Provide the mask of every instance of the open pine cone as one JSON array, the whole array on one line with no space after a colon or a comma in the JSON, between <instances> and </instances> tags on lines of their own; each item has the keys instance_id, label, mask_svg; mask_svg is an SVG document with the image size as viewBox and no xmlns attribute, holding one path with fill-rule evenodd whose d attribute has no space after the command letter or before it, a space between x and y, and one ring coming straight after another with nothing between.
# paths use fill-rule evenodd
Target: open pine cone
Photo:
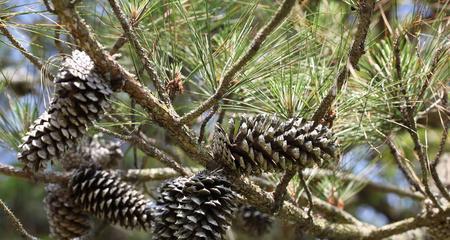
<instances>
[{"instance_id":1,"label":"open pine cone","mask_svg":"<svg viewBox=\"0 0 450 240\"><path fill-rule=\"evenodd\" d=\"M94 71L94 65L88 55L83 52L75 50L70 57L66 58L54 80L55 86L55 93L49 107L34 123L27 134L24 138L18 154L18 159L26 164L25 168L34 169L36 171L45 167L46 162L56 159L84 135L86 128L101 117L105 108L109 107L108 99L112 92L104 79Z\"/></svg>"},{"instance_id":2,"label":"open pine cone","mask_svg":"<svg viewBox=\"0 0 450 240\"><path fill-rule=\"evenodd\" d=\"M51 236L56 239L71 239L87 235L91 229L91 223L89 219L89 216L82 212L82 209L74 203L70 195L69 191L57 184L49 184L46 188L46 196L44 200L44 203L50 227Z\"/></svg>"},{"instance_id":3,"label":"open pine cone","mask_svg":"<svg viewBox=\"0 0 450 240\"><path fill-rule=\"evenodd\" d=\"M213 150L215 158L233 169L245 174L259 174L263 172L282 171L290 169L300 169L312 166L314 164L321 166L328 164L337 156L337 145L331 130L325 126L319 124L313 128L313 122L304 120L300 118L293 118L286 121L282 121L274 116L262 115L258 115L254 117L243 117L237 122L233 119L230 120L228 135L220 126L217 126L214 138L213 146Z\"/></svg>"},{"instance_id":4,"label":"open pine cone","mask_svg":"<svg viewBox=\"0 0 450 240\"><path fill-rule=\"evenodd\" d=\"M151 213L152 205L150 200L147 200L143 194L134 189L134 187L120 180L119 177L107 171L103 171L93 167L84 167L75 172L70 182L71 194L75 203L79 205L86 212L94 215L99 218L126 228L138 228L149 229L151 224Z\"/></svg>"},{"instance_id":5,"label":"open pine cone","mask_svg":"<svg viewBox=\"0 0 450 240\"><path fill-rule=\"evenodd\" d=\"M164 184L161 188L161 195L157 202L155 219L156 225L154 235L154 239L207 239L218 240L222 239L231 222L233 213L236 209L236 193L231 190L231 183L217 172L202 172L190 178L179 178Z\"/></svg>"}]
</instances>

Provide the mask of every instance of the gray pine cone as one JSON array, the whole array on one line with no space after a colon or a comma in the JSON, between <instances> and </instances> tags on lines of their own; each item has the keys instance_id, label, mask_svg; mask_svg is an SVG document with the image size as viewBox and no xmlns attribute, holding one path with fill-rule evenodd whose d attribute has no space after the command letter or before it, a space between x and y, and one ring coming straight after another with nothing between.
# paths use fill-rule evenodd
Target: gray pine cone
<instances>
[{"instance_id":1,"label":"gray pine cone","mask_svg":"<svg viewBox=\"0 0 450 240\"><path fill-rule=\"evenodd\" d=\"M151 218L151 202L145 198L143 194L134 189L134 187L122 181L115 175L107 171L103 171L93 167L84 167L75 172L70 182L71 193L75 203L82 207L82 209L88 213L92 214L101 219L126 228L138 228L149 229Z\"/></svg>"},{"instance_id":2,"label":"gray pine cone","mask_svg":"<svg viewBox=\"0 0 450 240\"><path fill-rule=\"evenodd\" d=\"M100 118L105 108L109 108L108 98L112 93L110 88L101 76L94 72L94 65L89 56L82 52L75 50L70 57L66 58L54 80L55 86L55 93L49 107L34 123L24 138L18 155L18 159L26 164L25 168L35 169L36 171L45 167L46 162L51 161L59 157L79 139L84 135L87 127Z\"/></svg>"},{"instance_id":3,"label":"gray pine cone","mask_svg":"<svg viewBox=\"0 0 450 240\"><path fill-rule=\"evenodd\" d=\"M160 190L163 191L157 202L156 210L154 239L223 239L226 231L231 224L233 213L236 209L236 193L231 190L231 183L217 172L202 172L188 179L180 178L163 185ZM161 221L164 217L165 221Z\"/></svg>"},{"instance_id":4,"label":"gray pine cone","mask_svg":"<svg viewBox=\"0 0 450 240\"><path fill-rule=\"evenodd\" d=\"M50 228L51 236L56 239L71 239L87 235L91 229L91 224L88 216L82 212L81 208L74 204L69 192L64 188L57 184L50 184L46 186L46 196L44 200L44 203Z\"/></svg>"},{"instance_id":5,"label":"gray pine cone","mask_svg":"<svg viewBox=\"0 0 450 240\"><path fill-rule=\"evenodd\" d=\"M262 172L283 171L289 169L311 167L314 163L320 166L330 163L332 159L337 156L337 145L332 132L329 128L320 124L313 128L313 122L304 120L300 118L293 118L286 121L282 121L274 116L262 115L258 115L253 117L241 117L240 121L236 122L231 118L228 135L220 126L217 126L214 137L213 146L213 150L216 160L223 162L235 170L245 174L259 174Z\"/></svg>"},{"instance_id":6,"label":"gray pine cone","mask_svg":"<svg viewBox=\"0 0 450 240\"><path fill-rule=\"evenodd\" d=\"M272 226L273 222L273 218L268 214L259 211L256 207L249 205L242 205L239 209L237 215L236 222L244 231L250 235L256 236L260 236L265 234L269 232Z\"/></svg>"}]
</instances>

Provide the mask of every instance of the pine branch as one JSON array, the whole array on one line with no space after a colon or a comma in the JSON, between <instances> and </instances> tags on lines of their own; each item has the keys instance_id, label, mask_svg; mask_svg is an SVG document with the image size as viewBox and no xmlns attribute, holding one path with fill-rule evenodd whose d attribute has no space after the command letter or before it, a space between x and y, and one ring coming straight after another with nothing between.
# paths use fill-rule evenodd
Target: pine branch
<instances>
[{"instance_id":1,"label":"pine branch","mask_svg":"<svg viewBox=\"0 0 450 240\"><path fill-rule=\"evenodd\" d=\"M400 152L397 147L389 137L386 140L387 144L394 159L397 165L402 172L404 176L409 183L410 185L414 187L416 191L420 191L423 194L425 194L424 187L415 173L410 167L403 162Z\"/></svg>"},{"instance_id":2,"label":"pine branch","mask_svg":"<svg viewBox=\"0 0 450 240\"><path fill-rule=\"evenodd\" d=\"M12 166L0 163L0 171L3 175L24 178L33 181L38 181L48 183L64 183L68 181L68 177L69 177L67 173L49 172L38 172L36 173L19 169Z\"/></svg>"},{"instance_id":3,"label":"pine branch","mask_svg":"<svg viewBox=\"0 0 450 240\"><path fill-rule=\"evenodd\" d=\"M206 125L207 125L210 120L215 114L218 109L218 105L215 105L211 111L205 118L202 123L200 127L199 137L198 139L198 143L201 144L203 140L205 132Z\"/></svg>"},{"instance_id":4,"label":"pine branch","mask_svg":"<svg viewBox=\"0 0 450 240\"><path fill-rule=\"evenodd\" d=\"M261 47L263 43L270 34L284 21L291 11L297 0L284 0L284 1L268 24L261 29L253 40L250 47L246 52L223 76L215 93L204 102L200 104L197 108L188 113L181 118L181 123L189 123L199 116L204 112L212 107L218 103L225 95L227 91L231 86L231 83L236 74L253 58Z\"/></svg>"},{"instance_id":5,"label":"pine branch","mask_svg":"<svg viewBox=\"0 0 450 240\"><path fill-rule=\"evenodd\" d=\"M123 46L124 45L128 42L128 38L127 38L125 33L123 33L116 41L111 49L110 48L109 54L112 55L116 54Z\"/></svg>"},{"instance_id":6,"label":"pine branch","mask_svg":"<svg viewBox=\"0 0 450 240\"><path fill-rule=\"evenodd\" d=\"M432 216L426 215L422 215L405 219L394 223L389 224L385 226L372 230L369 235L361 239L365 239L363 240L381 239L398 234L406 232L413 229L435 225L446 218L450 213L450 207L442 211L437 214Z\"/></svg>"},{"instance_id":7,"label":"pine branch","mask_svg":"<svg viewBox=\"0 0 450 240\"><path fill-rule=\"evenodd\" d=\"M211 166L217 166L217 164L211 161L211 154L204 151L197 143L196 137L189 128L179 122L179 118L163 104L144 86L130 73L117 62L114 59L96 39L94 34L91 29L81 17L75 9L69 7L68 1L58 1L54 0L55 11L61 19L62 22L72 35L79 47L88 53L95 63L99 71L104 74L110 75L112 80L111 84L121 89L126 92L140 105L150 113L152 119L161 126L167 129L172 136L186 152L189 155L204 165Z\"/></svg>"},{"instance_id":8,"label":"pine branch","mask_svg":"<svg viewBox=\"0 0 450 240\"><path fill-rule=\"evenodd\" d=\"M157 98L153 96L151 92L140 84L133 75L132 75L116 62L112 58L102 47L96 40L89 27L74 9L69 6L66 1L58 1L54 0L55 10L61 18L61 20L71 33L79 46L91 56L99 69L104 73L110 72L113 77L121 77L123 80L123 90L130 94L134 99L148 111L152 119L165 129L177 140L179 145L191 159L200 163L208 168L217 167L217 163L213 163L212 156L207 150L197 145L196 137L189 128L182 124L177 116L167 109L165 105L159 102ZM291 203L285 202L279 212L279 218L287 222L293 222L306 231L319 237L324 237L336 239L357 239L361 238L370 239L375 239L370 235L377 235L388 236L419 227L426 226L432 224L444 214L448 214L448 210L443 211L435 216L429 217L429 221L415 220L407 220L396 223L396 225L389 225L384 228L377 229L367 228L350 224L336 224L320 217L311 222L306 213ZM254 205L265 212L269 212L274 203L274 200L270 193L265 193L255 186L246 178L229 173L230 180L236 188L236 191L246 198L249 204ZM220 99L211 100L217 103Z\"/></svg>"},{"instance_id":9,"label":"pine branch","mask_svg":"<svg viewBox=\"0 0 450 240\"><path fill-rule=\"evenodd\" d=\"M123 140L128 142L135 146L148 155L157 159L162 163L172 168L184 176L188 176L192 174L187 170L183 168L181 164L174 159L163 151L159 149L146 140L146 137L125 131L124 133L117 133L108 129L98 126L94 127L105 133Z\"/></svg>"},{"instance_id":10,"label":"pine branch","mask_svg":"<svg viewBox=\"0 0 450 240\"><path fill-rule=\"evenodd\" d=\"M337 223L341 223L357 225L372 228L372 226L368 224L364 223L363 223L345 211L332 205L327 202L320 199L321 198L313 197L313 199L314 211L324 215L327 219L329 219L333 222ZM298 202L298 204L304 205L309 204L309 201L307 197L301 197Z\"/></svg>"},{"instance_id":11,"label":"pine branch","mask_svg":"<svg viewBox=\"0 0 450 240\"><path fill-rule=\"evenodd\" d=\"M32 240L36 240L39 239L31 235L25 230L23 226L19 220L13 213L6 205L3 201L3 200L0 199L0 207L3 211L11 223L15 226L16 230L20 233L23 238Z\"/></svg>"},{"instance_id":12,"label":"pine branch","mask_svg":"<svg viewBox=\"0 0 450 240\"><path fill-rule=\"evenodd\" d=\"M121 9L117 0L108 0L114 12L126 34L129 41L133 44L136 51L142 62L144 67L152 80L155 87L159 95L168 106L171 106L171 102L167 93L162 86L162 82L157 72L156 72L154 64L151 61L148 56L148 53L138 39L138 37L132 25L130 25L125 14L122 9Z\"/></svg>"},{"instance_id":13,"label":"pine branch","mask_svg":"<svg viewBox=\"0 0 450 240\"><path fill-rule=\"evenodd\" d=\"M279 210L282 206L284 202L286 193L287 191L286 187L287 188L290 181L295 175L297 172L294 170L290 170L286 171L281 180L276 187L275 191L273 194L274 200L274 204L272 209L272 213L275 213L279 211Z\"/></svg>"},{"instance_id":14,"label":"pine branch","mask_svg":"<svg viewBox=\"0 0 450 240\"><path fill-rule=\"evenodd\" d=\"M337 95L341 90L348 78L350 68L356 69L360 58L365 52L365 42L368 31L370 26L371 18L374 7L374 0L360 0L358 4L359 8L359 23L358 23L356 35L355 35L353 44L349 53L348 60L347 64L341 69L335 83L329 91L314 114L312 120L317 124L323 119L333 103Z\"/></svg>"},{"instance_id":15,"label":"pine branch","mask_svg":"<svg viewBox=\"0 0 450 240\"><path fill-rule=\"evenodd\" d=\"M43 66L39 58L35 56L31 53L25 49L21 43L11 34L7 28L7 24L4 20L0 18L0 30L6 38L10 41L12 45L16 48L34 65L40 70Z\"/></svg>"},{"instance_id":16,"label":"pine branch","mask_svg":"<svg viewBox=\"0 0 450 240\"><path fill-rule=\"evenodd\" d=\"M414 145L414 150L417 155L418 159L420 163L422 176L422 184L424 187L426 195L429 197L436 207L437 207L441 210L443 210L433 193L431 191L428 180L428 173L430 165L429 164L429 159L419 138L417 126L416 121L412 112L406 110L401 112L405 120L407 125L407 131L413 141Z\"/></svg>"}]
</instances>

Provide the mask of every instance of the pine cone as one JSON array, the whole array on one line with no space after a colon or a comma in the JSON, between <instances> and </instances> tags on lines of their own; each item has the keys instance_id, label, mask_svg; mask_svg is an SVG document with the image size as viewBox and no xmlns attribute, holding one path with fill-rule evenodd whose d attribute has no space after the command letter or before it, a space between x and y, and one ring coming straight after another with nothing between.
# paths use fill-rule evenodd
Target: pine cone
<instances>
[{"instance_id":1,"label":"pine cone","mask_svg":"<svg viewBox=\"0 0 450 240\"><path fill-rule=\"evenodd\" d=\"M114 168L119 162L123 158L123 154L120 148L119 142L107 141L101 138L101 134L95 134L92 138L88 138L84 139L79 143L75 149L70 150L60 159L62 166L65 170L70 170L78 168L84 166L92 165L93 164L99 167L106 169Z\"/></svg>"},{"instance_id":2,"label":"pine cone","mask_svg":"<svg viewBox=\"0 0 450 240\"><path fill-rule=\"evenodd\" d=\"M75 172L70 182L71 193L75 203L81 206L83 210L99 218L126 228L140 228L147 229L150 227L151 215L151 202L145 198L143 194L135 190L133 186L121 181L117 176L107 171L98 170L94 167L81 168Z\"/></svg>"},{"instance_id":3,"label":"pine cone","mask_svg":"<svg viewBox=\"0 0 450 240\"><path fill-rule=\"evenodd\" d=\"M163 183L159 189L160 195L157 201L153 212L154 214L154 230L153 228L154 235L153 239L162 240L168 240L173 239L175 233L178 228L175 224L177 219L177 213L179 204L184 197L183 190L185 184L188 180L188 178L180 177L173 180Z\"/></svg>"},{"instance_id":4,"label":"pine cone","mask_svg":"<svg viewBox=\"0 0 450 240\"><path fill-rule=\"evenodd\" d=\"M56 239L71 239L87 235L91 229L91 224L88 216L82 212L81 208L75 205L67 190L56 184L49 184L46 188L46 195L44 202L49 223L51 236Z\"/></svg>"},{"instance_id":5,"label":"pine cone","mask_svg":"<svg viewBox=\"0 0 450 240\"><path fill-rule=\"evenodd\" d=\"M282 121L274 116L260 115L253 117L242 117L239 122L235 123L234 119L230 119L230 127L228 135L220 126L217 126L214 138L213 147L214 155L216 159L225 163L233 169L246 174L259 174L262 172L283 171L289 169L310 167L315 163L320 166L327 164L337 155L337 146L332 131L325 126L319 125L313 128L313 122L308 122L300 118L293 118L286 121Z\"/></svg>"},{"instance_id":6,"label":"pine cone","mask_svg":"<svg viewBox=\"0 0 450 240\"><path fill-rule=\"evenodd\" d=\"M105 108L109 107L107 100L112 92L101 76L94 72L94 66L92 61L84 52L74 51L71 56L64 61L61 68L55 78L55 93L48 109L36 120L23 140L20 151L18 155L18 159L26 164L26 168L37 170L44 168L47 161L51 161L59 157L79 139L84 135L87 127L100 118Z\"/></svg>"},{"instance_id":7,"label":"pine cone","mask_svg":"<svg viewBox=\"0 0 450 240\"><path fill-rule=\"evenodd\" d=\"M244 231L250 235L259 236L263 235L269 232L272 226L273 220L271 216L265 213L259 211L256 207L249 205L242 205L239 209L236 220L238 224Z\"/></svg>"},{"instance_id":8,"label":"pine cone","mask_svg":"<svg viewBox=\"0 0 450 240\"><path fill-rule=\"evenodd\" d=\"M231 184L222 176L217 172L208 173L202 172L188 179L181 178L165 184L161 189L163 191L157 202L155 223L157 223L155 228L154 239L222 239L227 229L231 224L232 215L236 208L236 193L231 190Z\"/></svg>"}]
</instances>

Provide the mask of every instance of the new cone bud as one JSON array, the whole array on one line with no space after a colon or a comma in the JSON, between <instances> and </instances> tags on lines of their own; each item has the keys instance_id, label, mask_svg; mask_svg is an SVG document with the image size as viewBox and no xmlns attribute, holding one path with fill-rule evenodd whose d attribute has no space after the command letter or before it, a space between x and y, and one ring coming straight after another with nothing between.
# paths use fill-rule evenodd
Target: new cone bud
<instances>
[{"instance_id":1,"label":"new cone bud","mask_svg":"<svg viewBox=\"0 0 450 240\"><path fill-rule=\"evenodd\" d=\"M64 240L82 237L88 234L91 229L91 223L89 219L89 216L82 212L82 209L74 203L68 191L64 188L57 184L50 184L46 186L46 195L44 202L45 207L50 228L50 233L53 239L62 239Z\"/></svg>"},{"instance_id":2,"label":"new cone bud","mask_svg":"<svg viewBox=\"0 0 450 240\"><path fill-rule=\"evenodd\" d=\"M337 155L337 145L332 131L328 128L320 124L315 127L312 121L306 121L301 118L294 118L283 121L274 116L262 115L258 115L253 117L241 117L239 121L232 119L230 121L228 134L219 125L216 128L213 145L213 150L215 158L233 169L245 174L259 174L263 172L279 172L287 170L301 169L315 165L322 166L330 163Z\"/></svg>"},{"instance_id":3,"label":"new cone bud","mask_svg":"<svg viewBox=\"0 0 450 240\"><path fill-rule=\"evenodd\" d=\"M151 201L146 199L144 195L136 190L133 186L121 181L119 177L108 171L103 171L93 167L85 167L76 171L70 182L71 195L76 203L86 212L95 216L100 219L105 220L111 223L119 225L126 228L138 228L149 229L151 224L151 212L152 206Z\"/></svg>"},{"instance_id":4,"label":"new cone bud","mask_svg":"<svg viewBox=\"0 0 450 240\"><path fill-rule=\"evenodd\" d=\"M34 122L29 131L23 139L18 156L19 160L25 163L26 168L37 170L44 168L46 163L60 157L67 149L72 147L84 134L87 127L102 116L104 109L109 107L107 100L112 93L111 89L103 78L95 72L94 65L90 58L85 53L75 50L71 56L66 58L61 67L54 80L55 86L55 92L51 102L47 110Z\"/></svg>"},{"instance_id":5,"label":"new cone bud","mask_svg":"<svg viewBox=\"0 0 450 240\"><path fill-rule=\"evenodd\" d=\"M190 178L179 178L165 184L160 188L161 194L157 202L155 213L155 223L154 239L208 239L217 240L224 239L224 234L230 225L233 217L233 213L236 209L236 193L232 191L230 182L217 172L202 172Z\"/></svg>"}]
</instances>

